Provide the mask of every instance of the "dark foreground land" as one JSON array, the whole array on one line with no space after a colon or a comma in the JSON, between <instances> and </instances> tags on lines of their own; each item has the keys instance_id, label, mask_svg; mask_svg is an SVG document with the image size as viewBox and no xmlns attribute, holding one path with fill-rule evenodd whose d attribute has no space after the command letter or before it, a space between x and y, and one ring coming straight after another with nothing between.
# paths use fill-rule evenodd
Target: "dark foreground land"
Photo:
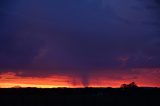
<instances>
[{"instance_id":1,"label":"dark foreground land","mask_svg":"<svg viewBox=\"0 0 160 106\"><path fill-rule=\"evenodd\" d=\"M120 89L104 88L82 88L72 89L67 88L47 89L39 89L33 88L17 89L14 88L10 89L0 89L0 106L160 106L160 88L142 88L130 89L126 89L118 88Z\"/></svg>"}]
</instances>

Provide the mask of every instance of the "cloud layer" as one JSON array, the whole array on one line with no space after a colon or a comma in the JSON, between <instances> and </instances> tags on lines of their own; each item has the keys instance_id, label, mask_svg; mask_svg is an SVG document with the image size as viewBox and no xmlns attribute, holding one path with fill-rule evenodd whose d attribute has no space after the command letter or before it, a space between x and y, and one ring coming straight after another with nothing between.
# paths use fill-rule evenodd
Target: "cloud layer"
<instances>
[{"instance_id":1,"label":"cloud layer","mask_svg":"<svg viewBox=\"0 0 160 106\"><path fill-rule=\"evenodd\" d=\"M124 73L136 68L141 69L153 69L159 69L160 67L160 20L160 16L157 14L160 10L158 4L150 1L143 2L143 1L124 0L120 3L116 0L112 0L105 1L105 5L101 6L102 1L94 0L87 2L84 0L79 1L71 0L68 1L64 0L59 1L47 0L46 1L40 0L14 0L10 1L2 0L0 4L2 5L0 9L0 30L0 72L10 72L7 70L11 70L14 72L23 72L18 76L37 77L42 77L57 74L64 74L68 75L73 74L80 76L84 85L88 85L90 76L93 72L101 73L101 70L106 70L105 73L109 73L108 69L113 71L111 73Z\"/></svg>"}]
</instances>

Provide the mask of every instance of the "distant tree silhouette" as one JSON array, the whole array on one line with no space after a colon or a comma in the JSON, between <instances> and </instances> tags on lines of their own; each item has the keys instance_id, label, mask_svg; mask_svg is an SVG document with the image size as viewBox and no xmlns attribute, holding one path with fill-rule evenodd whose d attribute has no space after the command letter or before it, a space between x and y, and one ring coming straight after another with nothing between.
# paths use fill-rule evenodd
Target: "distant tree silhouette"
<instances>
[{"instance_id":1,"label":"distant tree silhouette","mask_svg":"<svg viewBox=\"0 0 160 106\"><path fill-rule=\"evenodd\" d=\"M133 83L128 84L128 87L133 88L137 88L138 87L136 83L135 82L131 82Z\"/></svg>"},{"instance_id":2,"label":"distant tree silhouette","mask_svg":"<svg viewBox=\"0 0 160 106\"><path fill-rule=\"evenodd\" d=\"M23 88L21 86L17 85L15 86L11 87L13 88Z\"/></svg>"},{"instance_id":3,"label":"distant tree silhouette","mask_svg":"<svg viewBox=\"0 0 160 106\"><path fill-rule=\"evenodd\" d=\"M122 88L137 88L138 87L136 83L134 82L129 83L131 84L123 84L119 87Z\"/></svg>"},{"instance_id":4,"label":"distant tree silhouette","mask_svg":"<svg viewBox=\"0 0 160 106\"><path fill-rule=\"evenodd\" d=\"M127 88L127 84L121 84L120 88Z\"/></svg>"}]
</instances>

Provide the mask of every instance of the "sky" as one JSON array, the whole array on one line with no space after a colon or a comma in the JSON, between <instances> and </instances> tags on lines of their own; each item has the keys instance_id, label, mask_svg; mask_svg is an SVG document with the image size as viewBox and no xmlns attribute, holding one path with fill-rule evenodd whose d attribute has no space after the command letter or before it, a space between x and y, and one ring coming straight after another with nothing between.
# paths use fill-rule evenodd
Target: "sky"
<instances>
[{"instance_id":1,"label":"sky","mask_svg":"<svg viewBox=\"0 0 160 106\"><path fill-rule=\"evenodd\" d=\"M12 87L16 86L29 87L86 87L86 86L93 87L118 87L124 83L136 82L140 86L160 87L160 7L160 3L156 0L1 0L0 3L0 87Z\"/></svg>"}]
</instances>

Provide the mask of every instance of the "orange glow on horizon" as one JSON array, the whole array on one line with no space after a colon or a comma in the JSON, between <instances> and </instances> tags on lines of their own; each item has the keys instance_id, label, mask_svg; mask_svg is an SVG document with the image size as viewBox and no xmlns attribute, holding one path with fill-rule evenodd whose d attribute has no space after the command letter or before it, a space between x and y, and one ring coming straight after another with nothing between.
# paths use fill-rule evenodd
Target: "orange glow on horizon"
<instances>
[{"instance_id":1,"label":"orange glow on horizon","mask_svg":"<svg viewBox=\"0 0 160 106\"><path fill-rule=\"evenodd\" d=\"M16 73L10 72L6 72L8 73L4 73L0 75L0 87L3 88L9 88L18 86L23 87L30 87L45 88L50 88L65 87L82 87L82 84L77 85L73 86L73 84L71 82L72 78L68 76L56 75L51 76L47 77L25 77L17 76Z\"/></svg>"},{"instance_id":2,"label":"orange glow on horizon","mask_svg":"<svg viewBox=\"0 0 160 106\"><path fill-rule=\"evenodd\" d=\"M156 87L160 87L160 82L159 73L160 73L159 69L133 69L133 72L131 73L111 73L107 74L104 72L97 74L91 74L93 75L89 76L88 83L88 87L114 87L112 88L120 87L121 84L133 82L133 81L137 83L139 87L140 86ZM82 79L79 77L75 75L76 76L66 75L60 75L60 74L48 76L49 77L24 77L16 75L16 73L10 71L10 72L1 73L0 76L0 88L4 88L21 87L27 87L46 88L50 88L65 87L70 88L85 87L82 83Z\"/></svg>"}]
</instances>

